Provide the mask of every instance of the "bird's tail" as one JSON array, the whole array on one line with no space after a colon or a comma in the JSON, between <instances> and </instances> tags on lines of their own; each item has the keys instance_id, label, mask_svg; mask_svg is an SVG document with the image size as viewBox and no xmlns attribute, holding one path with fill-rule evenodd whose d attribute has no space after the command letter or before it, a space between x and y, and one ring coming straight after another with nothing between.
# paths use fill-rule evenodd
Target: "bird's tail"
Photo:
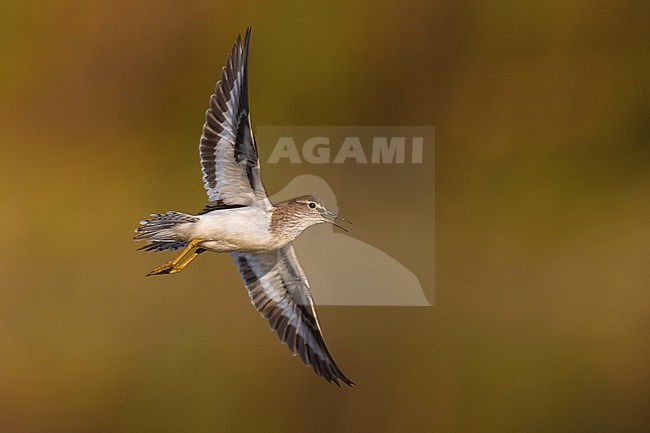
<instances>
[{"instance_id":1,"label":"bird's tail","mask_svg":"<svg viewBox=\"0 0 650 433\"><path fill-rule=\"evenodd\" d=\"M179 212L169 211L163 214L151 214L149 219L142 220L139 227L134 231L138 234L133 238L136 240L148 240L147 244L140 248L149 251L155 250L159 251L167 249L177 249L185 246L186 242L180 239L178 235L178 226L182 224L193 223L199 221L199 217Z\"/></svg>"}]
</instances>

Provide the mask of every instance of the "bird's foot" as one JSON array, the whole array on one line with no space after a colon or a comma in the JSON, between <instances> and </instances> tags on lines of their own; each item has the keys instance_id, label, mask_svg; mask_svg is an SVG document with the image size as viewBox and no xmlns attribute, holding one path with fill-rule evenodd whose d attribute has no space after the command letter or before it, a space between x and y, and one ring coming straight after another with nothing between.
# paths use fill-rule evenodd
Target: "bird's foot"
<instances>
[{"instance_id":1,"label":"bird's foot","mask_svg":"<svg viewBox=\"0 0 650 433\"><path fill-rule=\"evenodd\" d=\"M146 276L172 274L180 272L182 268L178 264L171 262L167 262L162 265L156 268L149 272Z\"/></svg>"}]
</instances>

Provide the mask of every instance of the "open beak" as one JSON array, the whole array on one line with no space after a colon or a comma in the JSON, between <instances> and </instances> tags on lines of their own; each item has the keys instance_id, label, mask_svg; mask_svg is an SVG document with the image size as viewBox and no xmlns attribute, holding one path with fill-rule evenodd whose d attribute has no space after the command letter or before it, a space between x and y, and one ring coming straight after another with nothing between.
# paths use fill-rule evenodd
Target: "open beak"
<instances>
[{"instance_id":1,"label":"open beak","mask_svg":"<svg viewBox=\"0 0 650 433\"><path fill-rule=\"evenodd\" d=\"M351 225L352 225L352 222L331 212L327 210L325 210L322 214L326 217L331 218L331 220L327 220L327 223L328 222L336 227L337 227L346 232L350 231L346 228L337 223L337 221L339 221L347 223Z\"/></svg>"}]
</instances>

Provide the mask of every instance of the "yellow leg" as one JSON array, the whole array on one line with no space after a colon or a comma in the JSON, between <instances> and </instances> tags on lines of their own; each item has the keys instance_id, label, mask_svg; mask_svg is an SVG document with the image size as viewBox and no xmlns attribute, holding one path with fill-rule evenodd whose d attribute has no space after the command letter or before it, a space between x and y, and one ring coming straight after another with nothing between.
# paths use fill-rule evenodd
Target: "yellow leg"
<instances>
[{"instance_id":1,"label":"yellow leg","mask_svg":"<svg viewBox=\"0 0 650 433\"><path fill-rule=\"evenodd\" d=\"M149 272L146 276L166 274L176 273L183 269L188 263L196 257L197 253L194 253L191 258L181 265L178 263L202 240L198 239L192 239L188 244L186 248L182 251L180 255L176 257L173 261L165 263Z\"/></svg>"},{"instance_id":2,"label":"yellow leg","mask_svg":"<svg viewBox=\"0 0 650 433\"><path fill-rule=\"evenodd\" d=\"M169 271L170 274L177 273L181 272L188 264L204 251L205 250L203 250L199 248L188 257L185 261L181 263L177 263L175 267Z\"/></svg>"}]
</instances>

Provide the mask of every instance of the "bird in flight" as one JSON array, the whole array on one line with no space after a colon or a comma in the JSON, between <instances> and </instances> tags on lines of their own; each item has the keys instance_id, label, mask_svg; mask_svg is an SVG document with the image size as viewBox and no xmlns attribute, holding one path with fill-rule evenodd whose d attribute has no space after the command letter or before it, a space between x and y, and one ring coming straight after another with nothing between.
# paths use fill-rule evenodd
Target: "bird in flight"
<instances>
[{"instance_id":1,"label":"bird in flight","mask_svg":"<svg viewBox=\"0 0 650 433\"><path fill-rule=\"evenodd\" d=\"M292 242L306 229L314 224L327 223L348 231L337 222L350 222L326 209L324 203L316 197L308 195L277 203L272 203L262 183L257 148L251 125L247 86L249 45L251 29L247 28L243 43L240 35L227 58L205 117L199 148L204 184L209 200L208 205L196 215L172 211L153 215L140 223L134 239L147 241L141 249L148 251L183 250L175 259L156 268L146 275L174 274L182 271L191 261L204 252L231 253L246 285L253 305L269 322L281 341L286 344L294 356L298 354L302 361L330 383L354 385L337 366L325 343L316 313L309 283L297 259Z\"/></svg>"}]
</instances>

